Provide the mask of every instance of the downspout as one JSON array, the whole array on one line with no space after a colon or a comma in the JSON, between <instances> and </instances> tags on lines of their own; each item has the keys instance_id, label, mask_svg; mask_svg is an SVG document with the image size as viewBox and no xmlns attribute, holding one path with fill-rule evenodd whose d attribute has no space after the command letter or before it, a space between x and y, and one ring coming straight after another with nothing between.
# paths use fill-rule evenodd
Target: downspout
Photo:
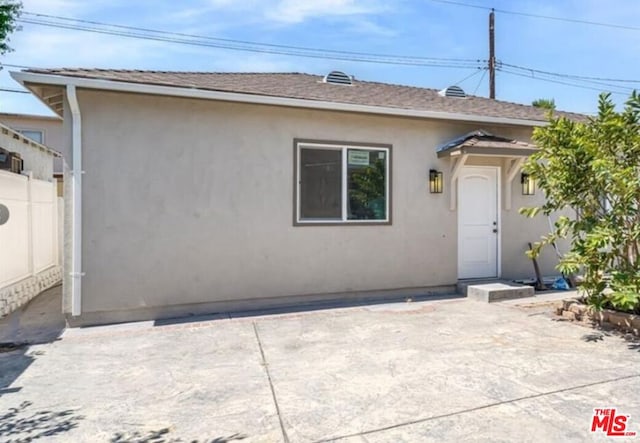
<instances>
[{"instance_id":1,"label":"downspout","mask_svg":"<svg viewBox=\"0 0 640 443\"><path fill-rule=\"evenodd\" d=\"M70 84L66 86L66 93L67 99L71 113L72 131L72 157L73 161L72 178L72 196L73 206L72 229L72 255L71 276L72 285L71 312L72 316L79 316L81 313L81 289L83 272L82 271L82 173L81 128L81 115L77 98L75 85Z\"/></svg>"}]
</instances>

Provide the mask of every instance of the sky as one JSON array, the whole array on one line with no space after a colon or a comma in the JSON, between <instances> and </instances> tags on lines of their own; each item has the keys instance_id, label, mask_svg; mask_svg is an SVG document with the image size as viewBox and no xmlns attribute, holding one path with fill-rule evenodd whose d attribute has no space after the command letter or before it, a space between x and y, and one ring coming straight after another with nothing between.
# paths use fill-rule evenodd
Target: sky
<instances>
[{"instance_id":1,"label":"sky","mask_svg":"<svg viewBox=\"0 0 640 443\"><path fill-rule=\"evenodd\" d=\"M256 42L336 50L414 56L486 60L488 56L488 11L429 0L139 0L23 0L24 11L167 31ZM47 27L26 23L11 37L10 46L15 50L0 58L0 63L38 67L85 67L189 71L276 72L303 72L323 75L332 70L341 70L359 79L442 89L456 83L470 94L488 97L488 77L483 70L365 63L342 60L329 60L191 46ZM564 22L496 12L496 55L499 62L552 72L617 79L639 79L640 59L636 56L640 43L640 31ZM636 27L640 22L640 0L459 0L465 3L513 11ZM598 91L609 87L593 84L594 90L541 81L520 70L524 77L498 71L496 81L497 99L526 104L538 98L554 98L558 109L584 113L596 112ZM0 112L51 114L38 100L27 94L0 92ZM21 88L8 74L15 68L5 66L0 73L0 88ZM618 104L624 103L628 94L619 93L612 96Z\"/></svg>"}]
</instances>

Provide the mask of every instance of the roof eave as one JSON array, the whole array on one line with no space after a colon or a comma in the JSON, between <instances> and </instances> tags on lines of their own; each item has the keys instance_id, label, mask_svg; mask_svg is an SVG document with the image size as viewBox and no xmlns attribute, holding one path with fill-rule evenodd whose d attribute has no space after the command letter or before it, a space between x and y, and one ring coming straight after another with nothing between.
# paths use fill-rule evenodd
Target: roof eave
<instances>
[{"instance_id":1,"label":"roof eave","mask_svg":"<svg viewBox=\"0 0 640 443\"><path fill-rule=\"evenodd\" d=\"M455 113L386 107L282 97L210 90L117 81L28 72L20 71L14 71L9 74L18 82L37 95L28 85L33 83L63 86L73 85L80 88L170 96L267 105L361 113L416 118L485 123L493 124L523 126L530 127L548 125L545 121ZM40 97L39 98L51 109L57 112Z\"/></svg>"},{"instance_id":2,"label":"roof eave","mask_svg":"<svg viewBox=\"0 0 640 443\"><path fill-rule=\"evenodd\" d=\"M533 148L529 147L525 148L519 147L511 147L507 148L501 147L466 146L458 146L450 149L442 150L437 152L438 158L444 158L452 156L462 155L466 154L476 156L505 157L513 158L514 157L527 157L537 152L537 148Z\"/></svg>"},{"instance_id":3,"label":"roof eave","mask_svg":"<svg viewBox=\"0 0 640 443\"><path fill-rule=\"evenodd\" d=\"M62 107L57 106L53 105L42 96L35 90L33 85L32 85L26 80L17 74L26 74L22 72L10 71L11 77L19 83L26 89L28 90L39 100L48 108L53 111L56 115L63 119ZM45 82L39 82L41 83L53 86L59 86L63 88L67 85L63 83Z\"/></svg>"}]
</instances>

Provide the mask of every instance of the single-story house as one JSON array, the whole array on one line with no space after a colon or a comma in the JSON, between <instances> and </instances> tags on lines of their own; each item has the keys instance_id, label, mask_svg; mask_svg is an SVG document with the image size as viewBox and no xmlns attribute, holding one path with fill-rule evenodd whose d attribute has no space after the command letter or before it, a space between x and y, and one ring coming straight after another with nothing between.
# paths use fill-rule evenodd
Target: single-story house
<instances>
[{"instance_id":1,"label":"single-story house","mask_svg":"<svg viewBox=\"0 0 640 443\"><path fill-rule=\"evenodd\" d=\"M32 69L11 74L63 119L68 148L63 152L73 173L65 182L68 205L64 305L71 324L93 324L295 304L323 300L450 292L460 279L531 277L534 269L525 254L527 244L548 231L547 219L525 219L517 208L541 203L543 197L520 172L522 162L535 148L530 141L533 127L546 124L544 109L467 95L457 86L436 90L357 80L339 71L323 76L294 73L215 73L82 69ZM557 260L553 251L547 251L541 260L542 273L553 274Z\"/></svg>"}]
</instances>

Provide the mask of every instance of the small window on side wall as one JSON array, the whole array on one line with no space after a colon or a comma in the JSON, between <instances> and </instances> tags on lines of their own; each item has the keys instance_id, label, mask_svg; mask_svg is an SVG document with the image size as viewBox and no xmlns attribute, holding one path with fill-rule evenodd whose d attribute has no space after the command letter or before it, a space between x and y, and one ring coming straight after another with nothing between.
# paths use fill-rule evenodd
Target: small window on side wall
<instances>
[{"instance_id":1,"label":"small window on side wall","mask_svg":"<svg viewBox=\"0 0 640 443\"><path fill-rule=\"evenodd\" d=\"M44 140L44 136L43 131L35 130L19 130L17 131L26 137L38 143L43 144Z\"/></svg>"},{"instance_id":2,"label":"small window on side wall","mask_svg":"<svg viewBox=\"0 0 640 443\"><path fill-rule=\"evenodd\" d=\"M370 145L341 144L298 140L295 142L296 176L295 223L299 225L312 224L360 223L364 224L377 223L390 223L390 164L391 146L374 144Z\"/></svg>"}]
</instances>

